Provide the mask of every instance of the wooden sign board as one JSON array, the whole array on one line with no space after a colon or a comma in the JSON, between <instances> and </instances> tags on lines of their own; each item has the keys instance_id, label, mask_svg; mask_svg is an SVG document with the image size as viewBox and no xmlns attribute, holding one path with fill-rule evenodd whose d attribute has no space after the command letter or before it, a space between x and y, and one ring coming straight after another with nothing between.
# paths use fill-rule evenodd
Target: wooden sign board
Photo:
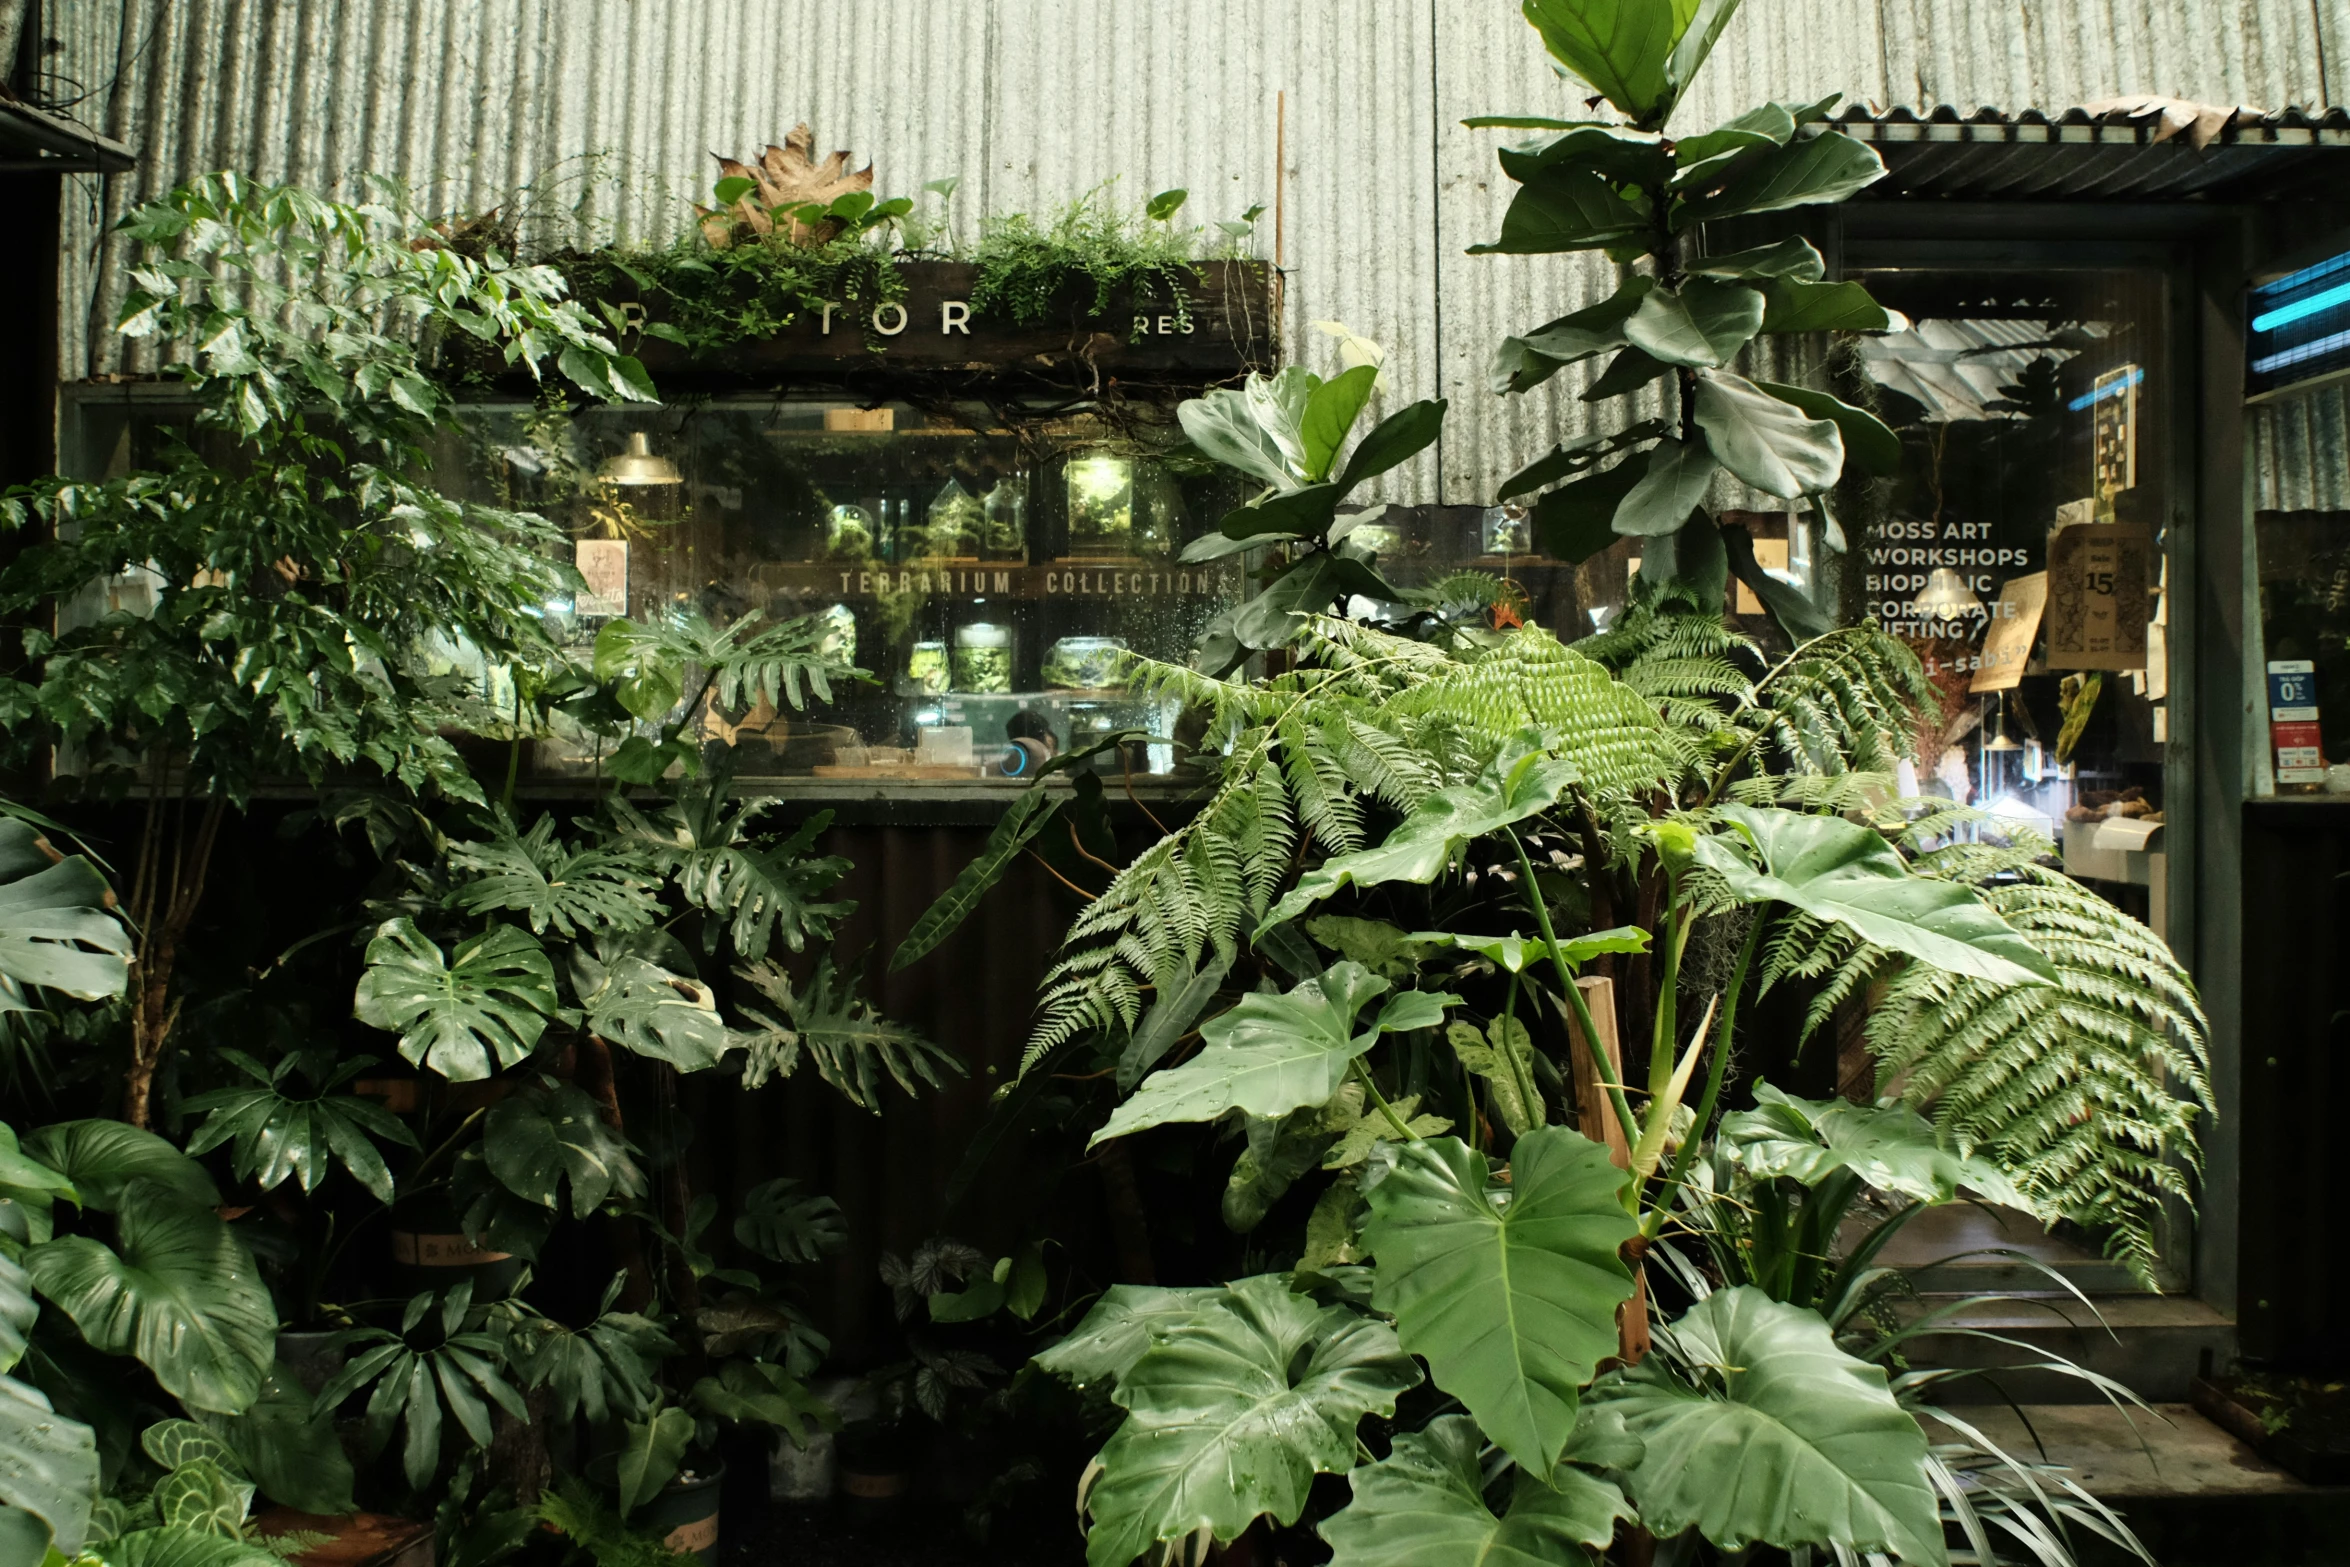
<instances>
[{"instance_id":1,"label":"wooden sign board","mask_svg":"<svg viewBox=\"0 0 2350 1567\"><path fill-rule=\"evenodd\" d=\"M1989 620L1969 691L1979 693L2016 689L2021 680L2042 622L2047 599L2048 573L2042 572L2015 578L2003 585L1997 598L1988 606Z\"/></svg>"},{"instance_id":2,"label":"wooden sign board","mask_svg":"<svg viewBox=\"0 0 2350 1567\"><path fill-rule=\"evenodd\" d=\"M770 380L783 373L836 376L909 371L1052 374L1176 382L1223 379L1251 368L1270 368L1280 355L1277 292L1265 263L1203 262L1180 310L1170 301L1118 292L1099 313L1094 311L1090 284L1072 288L1047 321L1026 326L997 311L976 312L970 303L978 268L965 262L901 263L905 297L882 305L843 304L808 310L772 336L735 343L701 356L658 336L644 340L639 357L657 380L674 376Z\"/></svg>"},{"instance_id":3,"label":"wooden sign board","mask_svg":"<svg viewBox=\"0 0 2350 1567\"><path fill-rule=\"evenodd\" d=\"M2138 524L2089 524L2068 526L2051 535L2047 555L2047 660L2051 669L2137 670L2146 667L2152 549L2150 533Z\"/></svg>"}]
</instances>

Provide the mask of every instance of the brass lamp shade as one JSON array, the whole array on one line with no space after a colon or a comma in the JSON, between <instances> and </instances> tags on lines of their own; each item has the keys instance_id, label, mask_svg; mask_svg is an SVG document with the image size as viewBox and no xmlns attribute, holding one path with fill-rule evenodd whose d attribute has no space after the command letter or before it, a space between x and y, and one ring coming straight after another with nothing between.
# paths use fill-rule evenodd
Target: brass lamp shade
<instances>
[{"instance_id":1,"label":"brass lamp shade","mask_svg":"<svg viewBox=\"0 0 2350 1567\"><path fill-rule=\"evenodd\" d=\"M683 482L682 474L674 462L651 451L648 434L640 431L630 433L626 450L606 461L599 470L599 476L604 482L627 486L677 485Z\"/></svg>"},{"instance_id":2,"label":"brass lamp shade","mask_svg":"<svg viewBox=\"0 0 2350 1567\"><path fill-rule=\"evenodd\" d=\"M1938 567L1931 571L1923 588L1907 608L1916 615L1949 621L1982 610L1981 601L1971 590L1957 571L1948 567Z\"/></svg>"}]
</instances>

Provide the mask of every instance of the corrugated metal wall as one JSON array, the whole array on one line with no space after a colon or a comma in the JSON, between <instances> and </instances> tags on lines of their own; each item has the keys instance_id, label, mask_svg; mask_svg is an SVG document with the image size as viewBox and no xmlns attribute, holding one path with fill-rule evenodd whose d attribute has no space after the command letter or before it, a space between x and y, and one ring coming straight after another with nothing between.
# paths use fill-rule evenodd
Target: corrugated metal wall
<instances>
[{"instance_id":1,"label":"corrugated metal wall","mask_svg":"<svg viewBox=\"0 0 2350 1567\"><path fill-rule=\"evenodd\" d=\"M2350 511L2350 387L2337 383L2305 394L2259 405L2250 411L2246 427L2246 463L2254 511Z\"/></svg>"},{"instance_id":2,"label":"corrugated metal wall","mask_svg":"<svg viewBox=\"0 0 2350 1567\"><path fill-rule=\"evenodd\" d=\"M142 152L136 174L68 187L64 364L90 374L142 368L109 333L117 270L103 227L129 203L195 173L227 167L331 189L364 170L398 175L451 211L515 203L590 240L663 238L714 172L710 152L747 153L805 118L824 147L852 147L892 193L953 174L966 233L981 212L1048 211L1115 176L1120 203L1182 184L1202 222L1272 198L1276 92L1287 90L1288 352L1323 365L1332 351L1309 323L1334 317L1389 345L1400 397L1448 394L1455 407L1441 451L1391 477L1392 498L1472 502L1575 422L1575 375L1532 397L1504 402L1485 392L1484 360L1498 338L1592 300L1611 286L1604 261L1462 255L1496 230L1509 193L1491 154L1504 133L1459 127L1475 112L1566 112L1573 103L1508 0L424 0L51 0L62 73L95 90L81 112ZM1701 126L1765 97L2055 109L2135 90L2274 108L2339 101L2323 62L2350 62L2349 0L1755 0L1733 25L1682 118Z\"/></svg>"}]
</instances>

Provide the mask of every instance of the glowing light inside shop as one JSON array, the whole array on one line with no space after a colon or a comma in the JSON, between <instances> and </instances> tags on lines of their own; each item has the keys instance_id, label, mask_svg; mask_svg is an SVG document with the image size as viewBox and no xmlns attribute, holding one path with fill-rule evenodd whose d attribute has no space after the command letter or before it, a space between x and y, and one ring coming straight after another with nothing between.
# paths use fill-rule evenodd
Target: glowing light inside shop
<instances>
[{"instance_id":1,"label":"glowing light inside shop","mask_svg":"<svg viewBox=\"0 0 2350 1567\"><path fill-rule=\"evenodd\" d=\"M2263 333L2350 302L2350 283L2345 283L2255 316L2252 322L2252 329Z\"/></svg>"},{"instance_id":2,"label":"glowing light inside shop","mask_svg":"<svg viewBox=\"0 0 2350 1567\"><path fill-rule=\"evenodd\" d=\"M2093 391L2070 400L2067 406L2071 411L2080 411L2088 408L2097 402L2119 395L2124 391L2141 383L2144 378L2144 369L2133 369L2127 376L2098 387Z\"/></svg>"}]
</instances>

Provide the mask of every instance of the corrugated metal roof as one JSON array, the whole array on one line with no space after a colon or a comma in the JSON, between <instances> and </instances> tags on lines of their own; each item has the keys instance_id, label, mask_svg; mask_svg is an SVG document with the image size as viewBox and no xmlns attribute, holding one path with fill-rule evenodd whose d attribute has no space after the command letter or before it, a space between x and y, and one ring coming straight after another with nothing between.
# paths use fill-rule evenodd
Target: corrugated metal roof
<instances>
[{"instance_id":1,"label":"corrugated metal roof","mask_svg":"<svg viewBox=\"0 0 2350 1567\"><path fill-rule=\"evenodd\" d=\"M121 172L134 166L131 150L85 126L64 112L40 109L19 102L0 100L0 172Z\"/></svg>"},{"instance_id":2,"label":"corrugated metal roof","mask_svg":"<svg viewBox=\"0 0 2350 1567\"><path fill-rule=\"evenodd\" d=\"M1603 259L1466 257L1464 247L1496 232L1510 192L1492 157L1504 134L1460 128L1476 112L1571 113L1581 93L1558 80L1510 0L674 0L50 0L61 73L96 90L83 115L141 155L138 171L69 188L64 362L92 374L144 368L105 328L118 297L119 257L103 229L131 202L214 167L334 188L364 169L407 178L428 202L455 211L515 204L542 235L646 240L676 231L687 195L707 190L713 152L750 153L804 118L825 147L851 147L890 192L955 175L964 234L982 212L1047 211L1115 176L1117 202L1183 184L1203 222L1273 196L1275 93L1287 89L1287 352L1313 365L1334 362L1311 321L1336 318L1389 345L1396 399L1445 393L1454 408L1440 451L1390 476L1390 498L1468 502L1587 419L1579 370L1522 399L1487 392L1485 363L1499 338L1593 301L1614 285ZM1679 119L1701 126L1769 97L1913 106L1992 103L2046 112L2146 89L2226 104L2332 103L2321 60L2350 61L2350 0L1806 0L1744 9Z\"/></svg>"},{"instance_id":3,"label":"corrugated metal roof","mask_svg":"<svg viewBox=\"0 0 2350 1567\"><path fill-rule=\"evenodd\" d=\"M2350 185L2350 114L2338 108L2312 113L2298 109L2274 111L2173 100L2140 100L2127 106L2074 108L2053 116L2029 109L2011 114L1987 107L1965 115L1951 104L1921 114L1906 108L1878 112L1854 105L1835 116L1838 128L1879 148L1889 177L1866 193L1870 199L1936 197L1987 200L2337 200Z\"/></svg>"}]
</instances>

